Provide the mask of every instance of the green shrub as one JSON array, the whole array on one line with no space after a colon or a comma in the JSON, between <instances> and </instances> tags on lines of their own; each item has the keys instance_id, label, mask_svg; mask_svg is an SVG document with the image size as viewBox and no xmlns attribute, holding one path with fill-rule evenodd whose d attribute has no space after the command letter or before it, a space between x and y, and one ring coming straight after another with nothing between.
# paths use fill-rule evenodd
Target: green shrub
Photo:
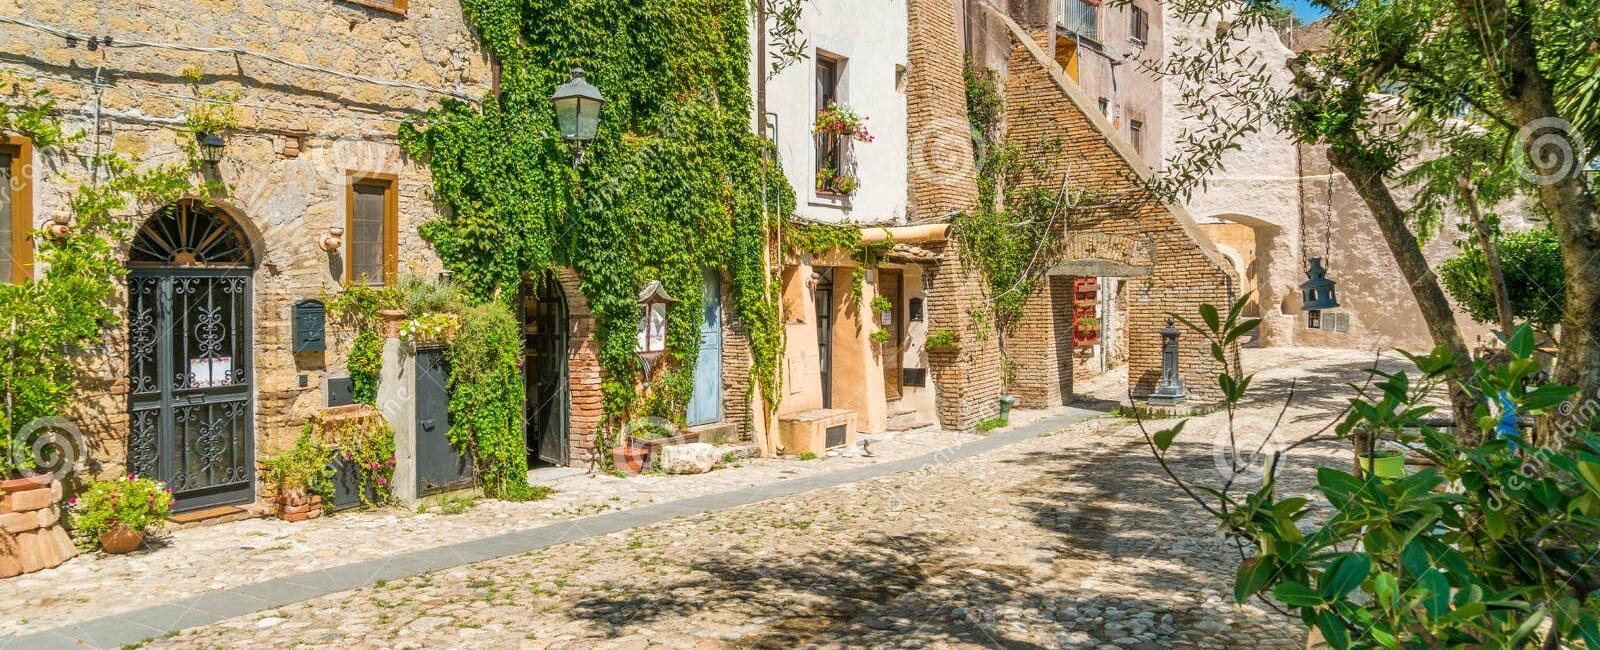
<instances>
[{"instance_id":1,"label":"green shrub","mask_svg":"<svg viewBox=\"0 0 1600 650\"><path fill-rule=\"evenodd\" d=\"M376 396L382 367L383 339L373 330L368 329L360 332L353 342L346 366L352 382L353 400L357 403L376 405Z\"/></svg>"},{"instance_id":2,"label":"green shrub","mask_svg":"<svg viewBox=\"0 0 1600 650\"><path fill-rule=\"evenodd\" d=\"M294 447L287 451L267 457L261 461L260 478L270 497L282 499L291 499L298 495L331 497L333 472L328 463L331 453L311 432L312 425L307 424L298 438Z\"/></svg>"},{"instance_id":3,"label":"green shrub","mask_svg":"<svg viewBox=\"0 0 1600 650\"><path fill-rule=\"evenodd\" d=\"M928 351L953 350L959 350L959 338L956 332L949 330L940 329L929 332L925 340L925 346Z\"/></svg>"},{"instance_id":4,"label":"green shrub","mask_svg":"<svg viewBox=\"0 0 1600 650\"><path fill-rule=\"evenodd\" d=\"M1550 328L1562 320L1566 285L1558 235L1548 228L1537 228L1529 231L1500 233L1494 241L1505 277L1507 293L1515 319L1529 321L1542 328ZM1472 318L1479 323L1498 324L1498 314L1486 260L1481 247L1473 246L1440 265L1439 276L1445 289Z\"/></svg>"},{"instance_id":5,"label":"green shrub","mask_svg":"<svg viewBox=\"0 0 1600 650\"><path fill-rule=\"evenodd\" d=\"M525 500L532 496L527 481L527 452L522 424L522 413L525 396L522 369L523 342L521 325L509 306L499 301L468 308L462 315L460 330L448 350L451 370L449 411L451 417L450 438L454 447L472 455L480 482L489 496L510 500Z\"/></svg>"},{"instance_id":6,"label":"green shrub","mask_svg":"<svg viewBox=\"0 0 1600 650\"><path fill-rule=\"evenodd\" d=\"M1009 422L1008 418L998 417L994 417L979 422L976 427L976 431L981 434L989 432L1007 426Z\"/></svg>"},{"instance_id":7,"label":"green shrub","mask_svg":"<svg viewBox=\"0 0 1600 650\"><path fill-rule=\"evenodd\" d=\"M83 493L71 503L71 523L75 532L93 539L104 533L119 529L142 532L163 527L173 500L170 490L165 484L148 479L141 479L130 475L122 478L91 482Z\"/></svg>"}]
</instances>

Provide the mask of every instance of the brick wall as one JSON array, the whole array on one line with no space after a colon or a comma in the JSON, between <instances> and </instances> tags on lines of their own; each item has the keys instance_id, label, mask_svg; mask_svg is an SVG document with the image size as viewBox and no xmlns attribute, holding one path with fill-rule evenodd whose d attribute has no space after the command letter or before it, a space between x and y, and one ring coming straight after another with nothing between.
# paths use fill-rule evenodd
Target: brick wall
<instances>
[{"instance_id":1,"label":"brick wall","mask_svg":"<svg viewBox=\"0 0 1600 650\"><path fill-rule=\"evenodd\" d=\"M1128 304L1129 381L1137 395L1152 391L1160 375L1160 329L1166 325L1167 313L1194 314L1201 303L1230 304L1234 277L1180 207L1168 205L1143 192L1130 180L1150 173L1126 143L1112 133L1097 109L1072 92L1058 69L1029 44L1015 38L1005 86L1009 142L1028 152L1042 142L1060 142L1059 154L1050 158L1043 173L1030 177L1025 184L1048 188L1090 189L1114 193L1097 208L1076 215L1070 233L1063 223L1061 237L1079 233L1101 233L1141 245L1154 244L1149 277L1135 278ZM1011 340L1017 352L1011 356L1026 367L1019 375L1043 375L1042 379L1029 377L1029 394L1035 401L1052 399L1054 387L1071 381L1061 377L1055 327L1071 327L1053 307L1052 284L1030 298L1026 320ZM1204 397L1215 394L1215 376L1220 369L1199 337L1191 333L1180 338L1180 368L1189 391ZM1054 313L1059 323L1045 324L1037 321Z\"/></svg>"},{"instance_id":2,"label":"brick wall","mask_svg":"<svg viewBox=\"0 0 1600 650\"><path fill-rule=\"evenodd\" d=\"M580 288L580 279L576 272L568 268L561 268L556 275L566 299L568 318L569 451L572 466L582 466L594 460L595 436L603 421L604 409L602 381L603 376L599 361L595 319Z\"/></svg>"}]
</instances>

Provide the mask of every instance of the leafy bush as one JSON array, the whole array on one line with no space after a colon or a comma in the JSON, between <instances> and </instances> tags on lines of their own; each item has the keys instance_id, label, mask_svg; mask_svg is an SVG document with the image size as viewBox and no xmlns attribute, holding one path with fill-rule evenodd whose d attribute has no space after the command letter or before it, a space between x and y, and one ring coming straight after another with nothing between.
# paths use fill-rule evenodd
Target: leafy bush
<instances>
[{"instance_id":1,"label":"leafy bush","mask_svg":"<svg viewBox=\"0 0 1600 650\"><path fill-rule=\"evenodd\" d=\"M353 400L357 403L376 405L376 395L382 367L383 339L372 329L363 329L357 336L353 342L346 366L352 382Z\"/></svg>"},{"instance_id":2,"label":"leafy bush","mask_svg":"<svg viewBox=\"0 0 1600 650\"><path fill-rule=\"evenodd\" d=\"M1172 480L1219 522L1225 535L1239 542L1241 558L1233 594L1238 603L1254 597L1273 609L1287 610L1318 630L1332 648L1559 647L1600 647L1600 621L1591 594L1600 587L1600 568L1589 562L1600 550L1600 439L1591 428L1592 405L1574 414L1557 410L1576 389L1530 382L1542 367L1530 358L1534 336L1526 324L1509 339L1510 361L1478 371L1476 392L1497 397L1506 410L1497 416L1480 406L1480 418L1459 435L1427 425L1430 395L1446 384L1455 361L1443 347L1426 356L1408 355L1421 377L1372 371L1382 380L1353 396L1332 435L1320 432L1286 445L1267 460L1259 489L1237 495L1240 473L1255 470L1244 456L1251 451L1235 446L1228 457L1231 467L1213 486L1183 480L1166 463L1167 452L1189 420L1145 436L1153 454ZM1403 443L1432 465L1399 480L1357 475L1330 466L1317 469L1317 489L1332 507L1332 515L1313 525L1311 500L1302 496L1279 497L1275 477L1283 454L1311 441L1359 439ZM1201 308L1202 325L1184 323L1222 350L1254 324L1238 320L1243 298L1223 317L1210 304ZM1566 434L1533 441L1519 432L1512 416L1561 415L1554 428ZM1248 389L1251 378L1232 368L1218 379L1230 416Z\"/></svg>"},{"instance_id":3,"label":"leafy bush","mask_svg":"<svg viewBox=\"0 0 1600 650\"><path fill-rule=\"evenodd\" d=\"M451 442L458 449L470 453L485 490L490 496L511 500L526 500L530 490L527 482L527 451L522 424L522 412L525 397L522 370L523 339L521 326L509 306L500 302L491 302L468 309L462 316L461 329L448 351L451 366L450 389Z\"/></svg>"},{"instance_id":4,"label":"leafy bush","mask_svg":"<svg viewBox=\"0 0 1600 650\"><path fill-rule=\"evenodd\" d=\"M925 346L928 351L953 350L959 349L959 340L958 336L954 331L948 330L935 330L928 333L925 340Z\"/></svg>"},{"instance_id":5,"label":"leafy bush","mask_svg":"<svg viewBox=\"0 0 1600 650\"><path fill-rule=\"evenodd\" d=\"M1495 244L1505 276L1507 294L1515 317L1547 329L1562 320L1566 285L1558 236L1552 229L1537 228L1526 232L1504 232L1496 236ZM1497 309L1486 260L1481 248L1472 246L1439 266L1439 275L1445 289L1475 321L1482 323L1498 323Z\"/></svg>"},{"instance_id":6,"label":"leafy bush","mask_svg":"<svg viewBox=\"0 0 1600 650\"><path fill-rule=\"evenodd\" d=\"M316 496L331 498L333 469L329 467L330 451L312 432L313 426L309 422L302 431L293 448L285 452L271 456L261 461L260 477L270 496L280 500L295 500L303 497Z\"/></svg>"},{"instance_id":7,"label":"leafy bush","mask_svg":"<svg viewBox=\"0 0 1600 650\"><path fill-rule=\"evenodd\" d=\"M71 520L73 529L79 534L97 539L101 534L115 530L142 531L162 528L169 513L173 498L168 487L162 483L129 475L121 478L91 482L81 496L71 503Z\"/></svg>"},{"instance_id":8,"label":"leafy bush","mask_svg":"<svg viewBox=\"0 0 1600 650\"><path fill-rule=\"evenodd\" d=\"M1000 417L993 417L979 422L976 426L976 431L981 434L989 432L1007 426L1009 422L1008 418Z\"/></svg>"}]
</instances>

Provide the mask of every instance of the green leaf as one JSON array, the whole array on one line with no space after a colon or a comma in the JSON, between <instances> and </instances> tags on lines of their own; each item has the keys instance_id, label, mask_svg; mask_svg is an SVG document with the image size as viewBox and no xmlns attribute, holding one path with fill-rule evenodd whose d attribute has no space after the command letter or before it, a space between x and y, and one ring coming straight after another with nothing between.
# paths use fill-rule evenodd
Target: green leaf
<instances>
[{"instance_id":1,"label":"green leaf","mask_svg":"<svg viewBox=\"0 0 1600 650\"><path fill-rule=\"evenodd\" d=\"M1365 580L1371 568L1370 558L1363 553L1352 553L1340 557L1332 562L1319 580L1320 594L1324 600L1337 600L1357 587Z\"/></svg>"},{"instance_id":2,"label":"green leaf","mask_svg":"<svg viewBox=\"0 0 1600 650\"><path fill-rule=\"evenodd\" d=\"M1386 572L1379 572L1373 579L1373 592L1380 606L1386 611L1392 610L1395 597L1398 593L1398 581L1393 574Z\"/></svg>"},{"instance_id":3,"label":"green leaf","mask_svg":"<svg viewBox=\"0 0 1600 650\"><path fill-rule=\"evenodd\" d=\"M1321 633L1326 643L1334 650L1347 650L1350 646L1350 636L1341 618L1331 611L1324 610L1318 613L1316 619L1316 627Z\"/></svg>"},{"instance_id":4,"label":"green leaf","mask_svg":"<svg viewBox=\"0 0 1600 650\"><path fill-rule=\"evenodd\" d=\"M1249 558L1243 561L1237 570L1234 591L1235 603L1242 603L1262 590L1268 583L1276 570L1276 561L1273 556L1262 555Z\"/></svg>"},{"instance_id":5,"label":"green leaf","mask_svg":"<svg viewBox=\"0 0 1600 650\"><path fill-rule=\"evenodd\" d=\"M1219 334L1220 326L1220 319L1218 311L1215 306L1208 303L1204 303L1199 306L1199 313L1212 334Z\"/></svg>"},{"instance_id":6,"label":"green leaf","mask_svg":"<svg viewBox=\"0 0 1600 650\"><path fill-rule=\"evenodd\" d=\"M1532 329L1528 324L1524 323L1518 327L1511 337L1507 344L1507 348L1512 354L1521 359L1529 359L1534 347L1534 337Z\"/></svg>"},{"instance_id":7,"label":"green leaf","mask_svg":"<svg viewBox=\"0 0 1600 650\"><path fill-rule=\"evenodd\" d=\"M1558 406L1579 390L1577 387L1554 385L1543 385L1525 395L1520 401L1520 406L1527 411L1539 411Z\"/></svg>"},{"instance_id":8,"label":"green leaf","mask_svg":"<svg viewBox=\"0 0 1600 650\"><path fill-rule=\"evenodd\" d=\"M1507 522L1504 514L1500 509L1490 504L1482 509L1485 525L1491 539L1498 540L1504 537L1507 532Z\"/></svg>"},{"instance_id":9,"label":"green leaf","mask_svg":"<svg viewBox=\"0 0 1600 650\"><path fill-rule=\"evenodd\" d=\"M1177 435L1181 432L1189 420L1182 420L1176 426L1158 431L1153 436L1153 441L1157 448L1163 452L1167 451Z\"/></svg>"},{"instance_id":10,"label":"green leaf","mask_svg":"<svg viewBox=\"0 0 1600 650\"><path fill-rule=\"evenodd\" d=\"M1284 581L1276 586L1272 593L1274 598L1290 606L1303 607L1315 607L1323 604L1324 600L1314 591L1302 583L1291 581Z\"/></svg>"}]
</instances>

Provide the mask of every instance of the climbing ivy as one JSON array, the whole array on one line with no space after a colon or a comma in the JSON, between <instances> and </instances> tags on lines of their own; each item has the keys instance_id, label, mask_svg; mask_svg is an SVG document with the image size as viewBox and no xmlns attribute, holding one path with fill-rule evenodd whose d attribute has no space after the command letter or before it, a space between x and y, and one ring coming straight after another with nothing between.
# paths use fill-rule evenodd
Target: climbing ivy
<instances>
[{"instance_id":1,"label":"climbing ivy","mask_svg":"<svg viewBox=\"0 0 1600 650\"><path fill-rule=\"evenodd\" d=\"M776 284L769 276L768 240L777 216L791 213L795 199L765 141L750 132L748 8L744 0L463 0L463 10L501 67L499 93L478 110L451 100L400 130L405 150L428 161L438 198L451 208L451 215L426 224L422 230L466 293L479 299L513 300L526 280L566 266L578 272L580 290L596 319L608 428L635 408L640 365L635 353L636 289L656 278L680 301L668 314L668 351L661 364L665 379L652 384L661 409L679 412L691 386L682 369L696 358L703 268L725 269L732 277L730 306L750 336L756 376L769 408L777 403L776 372L781 343ZM573 153L557 132L548 97L576 66L607 96L597 139L586 147L582 163L573 166Z\"/></svg>"}]
</instances>

